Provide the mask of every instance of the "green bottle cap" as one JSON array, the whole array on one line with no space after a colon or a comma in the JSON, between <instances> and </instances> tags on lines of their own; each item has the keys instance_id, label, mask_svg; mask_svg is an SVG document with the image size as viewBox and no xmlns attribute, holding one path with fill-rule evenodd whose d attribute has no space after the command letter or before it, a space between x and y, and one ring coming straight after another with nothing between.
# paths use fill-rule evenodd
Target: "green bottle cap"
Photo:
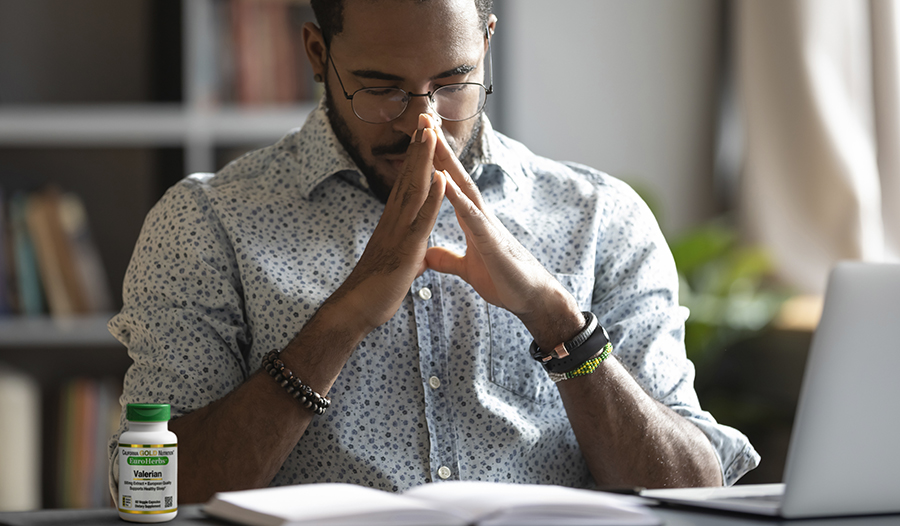
<instances>
[{"instance_id":1,"label":"green bottle cap","mask_svg":"<svg viewBox=\"0 0 900 526\"><path fill-rule=\"evenodd\" d=\"M126 419L135 422L167 422L170 418L170 408L169 404L135 403L128 403L126 410Z\"/></svg>"}]
</instances>

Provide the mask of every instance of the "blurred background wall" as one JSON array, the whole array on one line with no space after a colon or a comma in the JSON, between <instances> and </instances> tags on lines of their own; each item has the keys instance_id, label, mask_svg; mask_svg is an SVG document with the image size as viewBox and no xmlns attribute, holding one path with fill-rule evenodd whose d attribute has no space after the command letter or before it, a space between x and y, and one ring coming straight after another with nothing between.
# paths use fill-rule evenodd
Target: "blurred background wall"
<instances>
[{"instance_id":1,"label":"blurred background wall","mask_svg":"<svg viewBox=\"0 0 900 526\"><path fill-rule=\"evenodd\" d=\"M598 0L572 0L550 3L539 0L500 0L498 34L504 63L496 97L503 111L499 128L544 156L587 164L632 183L658 204L657 212L667 233L675 234L710 217L721 209L713 185L715 143L723 46L723 3L715 0L680 0L675 2Z\"/></svg>"}]
</instances>

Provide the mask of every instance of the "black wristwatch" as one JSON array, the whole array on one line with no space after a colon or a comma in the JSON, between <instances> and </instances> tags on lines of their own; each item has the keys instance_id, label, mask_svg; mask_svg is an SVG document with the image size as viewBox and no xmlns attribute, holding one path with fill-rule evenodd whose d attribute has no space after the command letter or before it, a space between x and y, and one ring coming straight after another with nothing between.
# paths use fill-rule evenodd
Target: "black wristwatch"
<instances>
[{"instance_id":1,"label":"black wristwatch","mask_svg":"<svg viewBox=\"0 0 900 526\"><path fill-rule=\"evenodd\" d=\"M546 371L554 373L562 373L574 370L602 350L609 341L608 334L604 328L600 326L596 317L591 311L582 312L586 321L586 326L573 339L563 343L549 351L544 351L533 341L530 348L531 357L540 362Z\"/></svg>"}]
</instances>

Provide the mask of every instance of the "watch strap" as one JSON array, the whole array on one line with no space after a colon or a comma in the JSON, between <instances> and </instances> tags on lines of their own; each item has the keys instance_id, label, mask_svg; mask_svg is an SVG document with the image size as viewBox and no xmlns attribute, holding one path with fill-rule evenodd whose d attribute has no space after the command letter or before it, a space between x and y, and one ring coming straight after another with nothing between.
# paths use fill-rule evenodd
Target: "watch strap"
<instances>
[{"instance_id":1,"label":"watch strap","mask_svg":"<svg viewBox=\"0 0 900 526\"><path fill-rule=\"evenodd\" d=\"M576 348L570 350L569 355L561 358L555 358L545 361L541 361L542 365L547 372L554 373L566 373L576 369L603 350L610 343L608 333L603 327L598 324L596 328L586 341Z\"/></svg>"},{"instance_id":2,"label":"watch strap","mask_svg":"<svg viewBox=\"0 0 900 526\"><path fill-rule=\"evenodd\" d=\"M585 320L585 324L581 331L573 338L556 346L554 349L547 351L543 350L538 347L536 342L532 341L530 352L531 356L536 360L543 362L553 359L558 359L566 357L574 350L586 342L596 329L598 325L598 321L595 315L591 311L581 312Z\"/></svg>"}]
</instances>

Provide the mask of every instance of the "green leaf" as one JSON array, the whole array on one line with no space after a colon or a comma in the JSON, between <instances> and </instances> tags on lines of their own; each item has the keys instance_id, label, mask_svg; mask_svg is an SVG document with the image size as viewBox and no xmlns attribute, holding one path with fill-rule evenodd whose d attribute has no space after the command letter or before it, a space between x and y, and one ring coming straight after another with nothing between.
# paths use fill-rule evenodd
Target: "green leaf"
<instances>
[{"instance_id":1,"label":"green leaf","mask_svg":"<svg viewBox=\"0 0 900 526\"><path fill-rule=\"evenodd\" d=\"M669 245L670 246L678 271L688 277L701 267L716 259L724 256L737 241L737 236L734 231L718 223L712 223L700 227L688 233Z\"/></svg>"}]
</instances>

